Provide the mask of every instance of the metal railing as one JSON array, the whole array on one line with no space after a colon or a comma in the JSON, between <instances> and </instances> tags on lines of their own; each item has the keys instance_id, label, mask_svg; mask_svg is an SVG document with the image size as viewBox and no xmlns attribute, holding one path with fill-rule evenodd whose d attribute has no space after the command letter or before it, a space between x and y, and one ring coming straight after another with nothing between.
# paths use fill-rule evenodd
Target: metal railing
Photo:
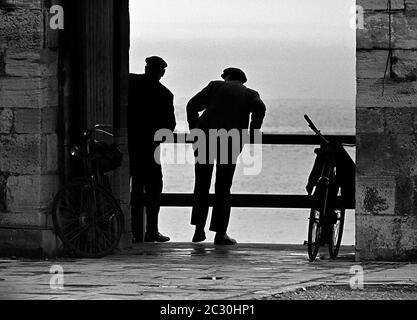
<instances>
[{"instance_id":1,"label":"metal railing","mask_svg":"<svg viewBox=\"0 0 417 320\"><path fill-rule=\"evenodd\" d=\"M231 206L238 208L310 208L311 204L311 196L306 195L260 194L231 194ZM320 145L320 139L315 135L268 134L263 134L262 141L262 145ZM184 193L163 193L161 201L161 205L165 207L191 207L193 203L193 195ZM329 138L347 144L352 145L356 145L356 137L351 135L325 135ZM186 139L185 134L175 134L175 143L183 143ZM214 202L214 196L210 194L209 203L211 207ZM355 208L346 208L350 210ZM306 184L308 178L306 176Z\"/></svg>"}]
</instances>

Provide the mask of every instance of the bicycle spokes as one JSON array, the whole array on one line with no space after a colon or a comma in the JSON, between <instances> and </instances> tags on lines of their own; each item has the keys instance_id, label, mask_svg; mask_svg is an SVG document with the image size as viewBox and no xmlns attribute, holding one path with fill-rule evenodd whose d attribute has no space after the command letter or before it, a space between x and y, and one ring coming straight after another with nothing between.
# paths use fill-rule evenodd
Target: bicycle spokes
<instances>
[{"instance_id":1,"label":"bicycle spokes","mask_svg":"<svg viewBox=\"0 0 417 320\"><path fill-rule=\"evenodd\" d=\"M122 213L116 201L103 187L96 185L92 185L80 181L64 188L57 196L54 202L53 219L56 230L61 239L67 247L79 255L86 257L99 257L109 253L116 247L121 235L122 229Z\"/></svg>"},{"instance_id":2,"label":"bicycle spokes","mask_svg":"<svg viewBox=\"0 0 417 320\"><path fill-rule=\"evenodd\" d=\"M344 208L338 208L332 211L332 220L333 220L330 226L331 228L330 232L329 251L331 258L336 258L339 252L340 247L342 239L343 231L344 224L345 210Z\"/></svg>"},{"instance_id":3,"label":"bicycle spokes","mask_svg":"<svg viewBox=\"0 0 417 320\"><path fill-rule=\"evenodd\" d=\"M309 222L308 245L308 252L310 260L313 261L316 257L318 253L320 245L321 239L322 230L321 223L321 215L320 211L316 209L312 209L310 215Z\"/></svg>"}]
</instances>

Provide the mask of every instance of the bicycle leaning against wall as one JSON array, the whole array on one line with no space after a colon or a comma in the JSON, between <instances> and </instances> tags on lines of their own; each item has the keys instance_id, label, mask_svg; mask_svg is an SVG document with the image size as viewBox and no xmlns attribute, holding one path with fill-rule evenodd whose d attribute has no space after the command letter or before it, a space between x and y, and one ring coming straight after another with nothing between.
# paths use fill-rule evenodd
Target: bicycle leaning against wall
<instances>
[{"instance_id":1,"label":"bicycle leaning against wall","mask_svg":"<svg viewBox=\"0 0 417 320\"><path fill-rule=\"evenodd\" d=\"M342 239L345 217L345 211L347 207L354 207L355 197L355 164L343 146L352 146L330 140L321 134L321 133L306 114L305 118L311 128L321 140L320 148L314 150L317 156L311 173L309 177L306 189L309 195L312 195L312 202L309 220L308 237L308 253L311 263L315 260L321 246L328 245L329 253L331 258L335 259L338 255Z\"/></svg>"},{"instance_id":2,"label":"bicycle leaning against wall","mask_svg":"<svg viewBox=\"0 0 417 320\"><path fill-rule=\"evenodd\" d=\"M123 215L118 202L112 194L108 177L105 174L121 166L122 156L116 145L93 139L94 134L100 133L114 137L111 133L103 129L112 126L96 125L93 128L84 132L79 145L69 145L71 156L81 161L84 173L83 177L74 179L63 187L56 195L52 207L52 218L55 230L67 251L83 258L99 258L112 253L119 243L124 226Z\"/></svg>"}]
</instances>

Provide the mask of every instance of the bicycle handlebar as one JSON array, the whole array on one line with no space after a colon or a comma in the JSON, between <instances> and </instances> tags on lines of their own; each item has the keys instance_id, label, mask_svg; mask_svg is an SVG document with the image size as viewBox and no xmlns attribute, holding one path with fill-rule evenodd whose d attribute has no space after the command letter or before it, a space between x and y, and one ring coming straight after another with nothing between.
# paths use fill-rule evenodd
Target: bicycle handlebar
<instances>
[{"instance_id":1,"label":"bicycle handlebar","mask_svg":"<svg viewBox=\"0 0 417 320\"><path fill-rule=\"evenodd\" d=\"M90 137L93 132L99 132L105 134L109 136L113 137L115 136L111 133L105 130L101 129L102 128L111 128L114 126L110 125L101 124L97 124L93 126L94 127L84 132L84 137Z\"/></svg>"},{"instance_id":2,"label":"bicycle handlebar","mask_svg":"<svg viewBox=\"0 0 417 320\"><path fill-rule=\"evenodd\" d=\"M96 124L95 126L94 124L94 129L105 128L113 128L113 125L100 124Z\"/></svg>"},{"instance_id":3,"label":"bicycle handlebar","mask_svg":"<svg viewBox=\"0 0 417 320\"><path fill-rule=\"evenodd\" d=\"M101 129L95 129L95 132L99 132L103 133L112 137L113 137L115 136L111 133Z\"/></svg>"},{"instance_id":4,"label":"bicycle handlebar","mask_svg":"<svg viewBox=\"0 0 417 320\"><path fill-rule=\"evenodd\" d=\"M308 122L309 126L315 133L317 135L327 144L331 143L321 134L321 132L317 128L312 121L308 116L309 115L304 115L305 120Z\"/></svg>"}]
</instances>

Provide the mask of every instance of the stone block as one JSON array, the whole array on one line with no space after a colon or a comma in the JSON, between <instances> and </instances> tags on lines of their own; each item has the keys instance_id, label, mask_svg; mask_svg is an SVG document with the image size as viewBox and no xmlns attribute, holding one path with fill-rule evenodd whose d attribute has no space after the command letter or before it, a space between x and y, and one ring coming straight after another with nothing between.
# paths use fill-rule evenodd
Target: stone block
<instances>
[{"instance_id":1,"label":"stone block","mask_svg":"<svg viewBox=\"0 0 417 320\"><path fill-rule=\"evenodd\" d=\"M364 19L364 29L357 29L357 49L389 49L389 15L384 12L366 12ZM392 35L392 48L397 49L417 49L417 12L413 11L408 12L396 12L392 14L392 21L391 25Z\"/></svg>"},{"instance_id":2,"label":"stone block","mask_svg":"<svg viewBox=\"0 0 417 320\"><path fill-rule=\"evenodd\" d=\"M417 157L417 143L415 134L398 134L364 133L357 135L357 171L358 175L367 175L376 176L380 175L387 176L411 175L412 169L416 167Z\"/></svg>"},{"instance_id":3,"label":"stone block","mask_svg":"<svg viewBox=\"0 0 417 320\"><path fill-rule=\"evenodd\" d=\"M365 134L357 134L357 175L368 175L372 176L385 175L391 176L392 175L397 175L399 171L398 166L394 166L393 164L395 157L392 148L392 138L390 135L378 133L369 133Z\"/></svg>"},{"instance_id":4,"label":"stone block","mask_svg":"<svg viewBox=\"0 0 417 320\"><path fill-rule=\"evenodd\" d=\"M1 8L10 9L24 8L35 9L42 9L42 3L45 1L41 0L3 0L0 4L0 10Z\"/></svg>"},{"instance_id":5,"label":"stone block","mask_svg":"<svg viewBox=\"0 0 417 320\"><path fill-rule=\"evenodd\" d=\"M394 215L395 211L395 195L396 187L395 178L391 176L384 177L380 176L359 176L357 179L357 210L358 214L383 215Z\"/></svg>"},{"instance_id":6,"label":"stone block","mask_svg":"<svg viewBox=\"0 0 417 320\"><path fill-rule=\"evenodd\" d=\"M47 214L38 210L31 211L25 212L3 212L0 216L0 226L7 226L8 228L17 227L15 228L22 227L51 227L51 225Z\"/></svg>"},{"instance_id":7,"label":"stone block","mask_svg":"<svg viewBox=\"0 0 417 320\"><path fill-rule=\"evenodd\" d=\"M375 79L380 79L384 78L388 56L388 52L385 50L374 50L370 51L366 50L357 50L357 78L364 79L374 78ZM393 50L392 69L392 76L398 80L409 81L417 81L417 51L405 50ZM390 77L390 68L388 68L386 77Z\"/></svg>"},{"instance_id":8,"label":"stone block","mask_svg":"<svg viewBox=\"0 0 417 320\"><path fill-rule=\"evenodd\" d=\"M387 8L387 1L385 0L357 0L356 2L358 6L360 6L365 10L386 10ZM394 10L401 10L405 8L404 0L392 0L391 4L391 8Z\"/></svg>"},{"instance_id":9,"label":"stone block","mask_svg":"<svg viewBox=\"0 0 417 320\"><path fill-rule=\"evenodd\" d=\"M357 50L356 54L357 68L357 78L362 79L374 78L375 79L384 78L384 74L386 66L387 56L388 58L388 52L384 50L374 50L370 51L366 50Z\"/></svg>"},{"instance_id":10,"label":"stone block","mask_svg":"<svg viewBox=\"0 0 417 320\"><path fill-rule=\"evenodd\" d=\"M358 108L356 114L356 129L357 133L384 133L384 109L380 108Z\"/></svg>"},{"instance_id":11,"label":"stone block","mask_svg":"<svg viewBox=\"0 0 417 320\"><path fill-rule=\"evenodd\" d=\"M41 140L40 135L24 135L2 136L0 135L0 153L0 172L8 172L14 174L32 174L39 173L41 169L40 156L40 150Z\"/></svg>"},{"instance_id":12,"label":"stone block","mask_svg":"<svg viewBox=\"0 0 417 320\"><path fill-rule=\"evenodd\" d=\"M60 185L60 180L58 175L54 174L50 174L46 175L42 175L40 178L40 209L44 212L48 213L50 212L52 203L55 196L58 193Z\"/></svg>"},{"instance_id":13,"label":"stone block","mask_svg":"<svg viewBox=\"0 0 417 320\"><path fill-rule=\"evenodd\" d=\"M413 217L381 216L361 215L356 215L356 236L357 234L356 245L357 255L360 260L408 260L416 257L417 237L417 219Z\"/></svg>"},{"instance_id":14,"label":"stone block","mask_svg":"<svg viewBox=\"0 0 417 320\"><path fill-rule=\"evenodd\" d=\"M44 133L53 133L57 131L58 121L58 107L47 107L42 109L41 114L42 115L41 120L41 132Z\"/></svg>"},{"instance_id":15,"label":"stone block","mask_svg":"<svg viewBox=\"0 0 417 320\"><path fill-rule=\"evenodd\" d=\"M395 210L395 215L400 216L407 216L414 215L414 209L413 205L414 199L414 192L413 190L414 186L414 182L412 178L408 175L401 175L396 178L396 196L395 203L396 203Z\"/></svg>"},{"instance_id":16,"label":"stone block","mask_svg":"<svg viewBox=\"0 0 417 320\"><path fill-rule=\"evenodd\" d=\"M6 248L24 248L27 250L41 249L42 235L41 231L37 230L21 229L12 230L8 229L0 229L0 240L1 246L0 250L4 250Z\"/></svg>"},{"instance_id":17,"label":"stone block","mask_svg":"<svg viewBox=\"0 0 417 320\"><path fill-rule=\"evenodd\" d=\"M7 173L0 172L0 213L2 213L6 212L7 210L7 181L9 177L9 174Z\"/></svg>"},{"instance_id":18,"label":"stone block","mask_svg":"<svg viewBox=\"0 0 417 320\"><path fill-rule=\"evenodd\" d=\"M20 51L14 52L8 51L6 56L5 63L5 74L9 76L20 77L40 77L41 73L39 61L40 61L40 56L39 52L33 51Z\"/></svg>"},{"instance_id":19,"label":"stone block","mask_svg":"<svg viewBox=\"0 0 417 320\"><path fill-rule=\"evenodd\" d=\"M58 138L56 134L42 135L42 150L41 154L42 164L42 173L53 173L57 172L58 168L58 149L59 147L58 142Z\"/></svg>"},{"instance_id":20,"label":"stone block","mask_svg":"<svg viewBox=\"0 0 417 320\"><path fill-rule=\"evenodd\" d=\"M38 109L16 109L15 112L15 119L14 124L15 132L19 134L30 134L28 133L39 134L41 131L41 111Z\"/></svg>"},{"instance_id":21,"label":"stone block","mask_svg":"<svg viewBox=\"0 0 417 320\"><path fill-rule=\"evenodd\" d=\"M5 63L6 56L5 49L0 47L0 76L4 76L6 73L5 69L6 61Z\"/></svg>"},{"instance_id":22,"label":"stone block","mask_svg":"<svg viewBox=\"0 0 417 320\"><path fill-rule=\"evenodd\" d=\"M59 248L60 242L53 231L48 229L44 230L40 229L39 230L27 228L29 229L20 228L22 229L0 229L0 255L5 257L10 256L14 256L18 258L31 258L35 259L54 258L63 253Z\"/></svg>"},{"instance_id":23,"label":"stone block","mask_svg":"<svg viewBox=\"0 0 417 320\"><path fill-rule=\"evenodd\" d=\"M45 49L43 50L30 51L14 50L7 50L5 60L5 72L7 76L22 77L45 77L56 76L58 71L58 53L50 50Z\"/></svg>"},{"instance_id":24,"label":"stone block","mask_svg":"<svg viewBox=\"0 0 417 320\"><path fill-rule=\"evenodd\" d=\"M57 74L53 76L49 77L44 77L43 80L44 90L43 88L42 102L41 106L44 108L45 107L58 107L59 105L59 87Z\"/></svg>"},{"instance_id":25,"label":"stone block","mask_svg":"<svg viewBox=\"0 0 417 320\"><path fill-rule=\"evenodd\" d=\"M40 78L27 79L10 77L11 78L0 78L0 105L4 107L15 109L22 108L32 108L39 109L42 105L42 99L43 91L45 87L42 82Z\"/></svg>"},{"instance_id":26,"label":"stone block","mask_svg":"<svg viewBox=\"0 0 417 320\"><path fill-rule=\"evenodd\" d=\"M393 48L402 49L417 49L417 12L410 11L412 12L396 13L392 15L392 42Z\"/></svg>"},{"instance_id":27,"label":"stone block","mask_svg":"<svg viewBox=\"0 0 417 320\"><path fill-rule=\"evenodd\" d=\"M383 90L383 83L382 79L357 79L357 109L362 108L394 108L415 107L417 104L417 82L400 82L388 79L385 82L385 90Z\"/></svg>"},{"instance_id":28,"label":"stone block","mask_svg":"<svg viewBox=\"0 0 417 320\"><path fill-rule=\"evenodd\" d=\"M11 130L13 126L13 111L9 109L0 109L0 134L5 134L10 133Z\"/></svg>"},{"instance_id":29,"label":"stone block","mask_svg":"<svg viewBox=\"0 0 417 320\"><path fill-rule=\"evenodd\" d=\"M400 223L401 236L399 240L399 250L402 256L406 259L409 257L407 257L409 254L412 259L411 255L414 255L414 261L416 257L414 253L417 253L417 216L408 216L406 217L401 217L396 221Z\"/></svg>"},{"instance_id":30,"label":"stone block","mask_svg":"<svg viewBox=\"0 0 417 320\"><path fill-rule=\"evenodd\" d=\"M31 212L50 208L54 197L58 190L59 186L59 178L55 175L29 175L25 176L10 176L7 183L7 207L9 211L14 212L21 212L19 213Z\"/></svg>"},{"instance_id":31,"label":"stone block","mask_svg":"<svg viewBox=\"0 0 417 320\"><path fill-rule=\"evenodd\" d=\"M27 49L42 48L43 40L42 34L43 18L43 14L41 10L35 10L27 8L17 8L14 10L0 10L0 43L4 43L9 48L18 48Z\"/></svg>"},{"instance_id":32,"label":"stone block","mask_svg":"<svg viewBox=\"0 0 417 320\"><path fill-rule=\"evenodd\" d=\"M366 13L364 16L364 28L358 28L356 33L357 37L357 49L375 49L388 48L389 44L389 35L388 31L389 25L389 19L388 14L384 13L377 13Z\"/></svg>"},{"instance_id":33,"label":"stone block","mask_svg":"<svg viewBox=\"0 0 417 320\"><path fill-rule=\"evenodd\" d=\"M26 176L13 176L9 177L7 184L7 208L12 212L32 212L35 210L39 210L40 206L40 175L28 175Z\"/></svg>"},{"instance_id":34,"label":"stone block","mask_svg":"<svg viewBox=\"0 0 417 320\"><path fill-rule=\"evenodd\" d=\"M398 171L402 174L400 175L408 177L413 173L413 169L416 168L417 162L417 143L415 134L392 134L391 137L392 146L391 146L393 154L392 167L394 168L398 168Z\"/></svg>"},{"instance_id":35,"label":"stone block","mask_svg":"<svg viewBox=\"0 0 417 320\"><path fill-rule=\"evenodd\" d=\"M417 0L404 0L405 4L406 10L417 10Z\"/></svg>"},{"instance_id":36,"label":"stone block","mask_svg":"<svg viewBox=\"0 0 417 320\"><path fill-rule=\"evenodd\" d=\"M393 64L392 68L394 73L393 76L397 78L402 79L406 81L417 81L417 51L411 50L397 50L393 52Z\"/></svg>"},{"instance_id":37,"label":"stone block","mask_svg":"<svg viewBox=\"0 0 417 320\"><path fill-rule=\"evenodd\" d=\"M41 108L51 106L59 106L58 84L58 80L56 76L52 77L28 78L11 77L0 78L0 105L4 107L13 109L26 108L40 109Z\"/></svg>"},{"instance_id":38,"label":"stone block","mask_svg":"<svg viewBox=\"0 0 417 320\"><path fill-rule=\"evenodd\" d=\"M404 108L385 108L385 132L389 134L411 134L415 132L415 120L417 113L417 108L406 107Z\"/></svg>"}]
</instances>

